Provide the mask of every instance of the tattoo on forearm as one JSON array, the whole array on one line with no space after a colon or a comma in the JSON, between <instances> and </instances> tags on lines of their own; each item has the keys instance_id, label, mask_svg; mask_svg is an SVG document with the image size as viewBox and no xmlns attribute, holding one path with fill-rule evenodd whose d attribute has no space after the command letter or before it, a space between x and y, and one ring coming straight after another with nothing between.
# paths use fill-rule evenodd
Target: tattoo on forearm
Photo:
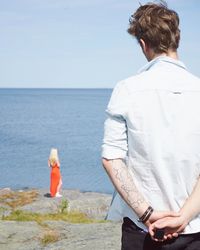
<instances>
[{"instance_id":1,"label":"tattoo on forearm","mask_svg":"<svg viewBox=\"0 0 200 250\"><path fill-rule=\"evenodd\" d=\"M143 197L139 192L133 181L133 180L125 164L122 160L112 160L111 163L113 167L115 177L120 183L122 191L122 196L126 199L128 203L133 209L137 209L140 205L141 204L145 202L144 198Z\"/></svg>"}]
</instances>

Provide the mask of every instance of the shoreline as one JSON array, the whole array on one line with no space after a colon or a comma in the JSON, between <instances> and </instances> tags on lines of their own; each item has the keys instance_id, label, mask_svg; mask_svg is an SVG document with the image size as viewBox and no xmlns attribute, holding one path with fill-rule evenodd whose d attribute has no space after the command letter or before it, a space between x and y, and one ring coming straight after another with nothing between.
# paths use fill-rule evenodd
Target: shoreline
<instances>
[{"instance_id":1,"label":"shoreline","mask_svg":"<svg viewBox=\"0 0 200 250\"><path fill-rule=\"evenodd\" d=\"M103 219L105 218L111 202L112 196L113 195L109 194L94 192L81 191L77 189L65 189L61 191L62 197L59 198L55 197L50 197L49 190L47 189L28 188L22 189L18 189L4 188L0 190L0 196L5 195L9 197L12 193L18 195L18 193L26 193L34 191L36 193L36 197L29 204L25 204L19 207L20 210L27 211L42 213L46 212L47 213L54 213L57 211L60 204L62 200L67 200L69 208L67 209L70 211L76 211L80 212L85 213L88 217L98 219ZM0 199L0 208L3 205ZM13 196L12 199L16 199ZM9 211L9 207L7 206L7 207Z\"/></svg>"},{"instance_id":2,"label":"shoreline","mask_svg":"<svg viewBox=\"0 0 200 250\"><path fill-rule=\"evenodd\" d=\"M0 193L1 191L1 190L8 189L15 191L19 191L21 190L25 191L30 190L37 190L41 191L44 190L49 191L49 189L45 187L33 187L29 186L31 187L26 186L22 187L10 187L4 186L6 187L0 187ZM114 191L114 187L113 190L113 192L96 191L92 190L86 190L71 188L67 188L63 187L62 190L66 191L67 190L74 190L78 191L82 193L95 193L99 194L112 195Z\"/></svg>"}]
</instances>

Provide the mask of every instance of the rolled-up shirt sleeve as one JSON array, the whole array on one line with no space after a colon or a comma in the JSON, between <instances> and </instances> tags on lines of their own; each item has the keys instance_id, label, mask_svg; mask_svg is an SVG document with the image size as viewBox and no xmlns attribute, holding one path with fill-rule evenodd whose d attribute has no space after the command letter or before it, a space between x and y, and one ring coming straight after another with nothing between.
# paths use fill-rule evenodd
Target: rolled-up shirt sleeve
<instances>
[{"instance_id":1,"label":"rolled-up shirt sleeve","mask_svg":"<svg viewBox=\"0 0 200 250\"><path fill-rule=\"evenodd\" d=\"M106 111L107 115L107 118L104 124L104 135L102 149L102 157L107 159L126 158L128 150L127 136L126 115L128 107L128 100L129 100L127 91L124 86L123 82L119 82L114 89Z\"/></svg>"}]
</instances>

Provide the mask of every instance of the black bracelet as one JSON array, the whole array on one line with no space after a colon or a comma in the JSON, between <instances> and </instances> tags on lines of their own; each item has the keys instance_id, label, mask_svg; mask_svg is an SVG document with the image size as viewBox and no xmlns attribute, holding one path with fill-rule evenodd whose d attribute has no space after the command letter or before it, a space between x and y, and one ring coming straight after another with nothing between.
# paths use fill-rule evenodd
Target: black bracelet
<instances>
[{"instance_id":1,"label":"black bracelet","mask_svg":"<svg viewBox=\"0 0 200 250\"><path fill-rule=\"evenodd\" d=\"M142 216L138 219L138 221L143 222L143 221L151 209L151 206L149 206Z\"/></svg>"},{"instance_id":2,"label":"black bracelet","mask_svg":"<svg viewBox=\"0 0 200 250\"><path fill-rule=\"evenodd\" d=\"M149 206L142 216L138 219L138 223L139 222L145 223L149 218L153 212L154 211L152 207L150 206Z\"/></svg>"},{"instance_id":3,"label":"black bracelet","mask_svg":"<svg viewBox=\"0 0 200 250\"><path fill-rule=\"evenodd\" d=\"M153 212L154 211L152 207L151 208L151 209L144 220L143 221L144 224L150 217Z\"/></svg>"}]
</instances>

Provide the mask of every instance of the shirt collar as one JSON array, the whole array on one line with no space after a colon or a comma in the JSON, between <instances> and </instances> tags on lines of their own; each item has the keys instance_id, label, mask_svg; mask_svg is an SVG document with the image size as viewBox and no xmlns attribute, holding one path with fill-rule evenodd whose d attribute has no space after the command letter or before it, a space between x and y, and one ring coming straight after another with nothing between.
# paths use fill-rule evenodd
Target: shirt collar
<instances>
[{"instance_id":1,"label":"shirt collar","mask_svg":"<svg viewBox=\"0 0 200 250\"><path fill-rule=\"evenodd\" d=\"M149 62L141 68L140 69L138 72L139 73L143 73L141 72L147 71L151 68L156 64L160 62L170 63L175 65L184 69L186 69L186 66L180 61L167 56L161 56L157 57Z\"/></svg>"}]
</instances>

